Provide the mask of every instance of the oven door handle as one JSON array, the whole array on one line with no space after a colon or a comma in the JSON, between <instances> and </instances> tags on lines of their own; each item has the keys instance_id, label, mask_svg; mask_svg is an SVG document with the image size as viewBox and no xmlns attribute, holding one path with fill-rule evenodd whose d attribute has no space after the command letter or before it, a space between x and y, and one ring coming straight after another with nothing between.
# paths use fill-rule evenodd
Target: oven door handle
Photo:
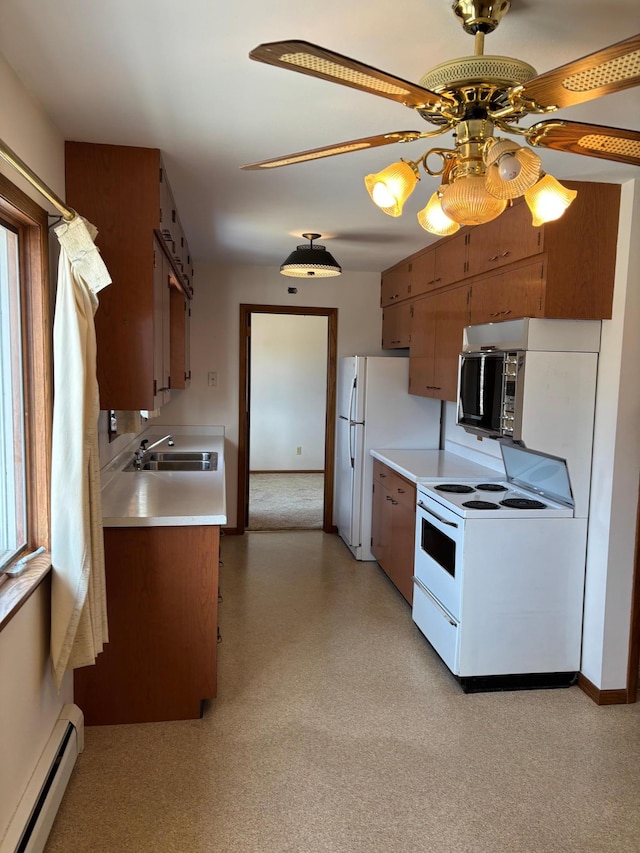
<instances>
[{"instance_id":1,"label":"oven door handle","mask_svg":"<svg viewBox=\"0 0 640 853\"><path fill-rule=\"evenodd\" d=\"M457 528L458 524L451 521L446 520L436 513L426 507L422 501L418 501L418 505L422 510L431 515L440 521L441 523Z\"/></svg>"},{"instance_id":2,"label":"oven door handle","mask_svg":"<svg viewBox=\"0 0 640 853\"><path fill-rule=\"evenodd\" d=\"M431 601L449 623L452 627L457 627L458 624L444 607L440 603L435 597L420 580L420 579L413 575L412 580Z\"/></svg>"}]
</instances>

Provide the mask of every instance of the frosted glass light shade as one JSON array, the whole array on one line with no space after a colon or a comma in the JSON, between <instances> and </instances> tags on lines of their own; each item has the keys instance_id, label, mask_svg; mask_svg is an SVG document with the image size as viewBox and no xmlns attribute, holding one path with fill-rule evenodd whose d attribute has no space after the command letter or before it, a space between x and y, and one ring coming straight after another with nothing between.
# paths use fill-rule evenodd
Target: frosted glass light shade
<instances>
[{"instance_id":1,"label":"frosted glass light shade","mask_svg":"<svg viewBox=\"0 0 640 853\"><path fill-rule=\"evenodd\" d=\"M501 140L490 148L485 159L487 165L486 178L486 187L489 193L499 199L512 199L521 196L540 179L541 167L541 159L535 152L521 147L509 140ZM513 158L519 167L513 169L513 178L504 173L511 170L503 168L507 158Z\"/></svg>"},{"instance_id":2,"label":"frosted glass light shade","mask_svg":"<svg viewBox=\"0 0 640 853\"><path fill-rule=\"evenodd\" d=\"M452 220L462 225L476 225L491 221L499 216L505 209L508 201L497 198L487 191L485 184L485 178L480 176L468 176L459 179L445 188L441 201L441 206L444 213Z\"/></svg>"},{"instance_id":3,"label":"frosted glass light shade","mask_svg":"<svg viewBox=\"0 0 640 853\"><path fill-rule=\"evenodd\" d=\"M447 216L442 209L441 202L438 192L434 192L429 201L426 207L417 214L418 221L422 228L429 232L439 236L448 236L457 232L460 228L460 224L454 221Z\"/></svg>"},{"instance_id":4,"label":"frosted glass light shade","mask_svg":"<svg viewBox=\"0 0 640 853\"><path fill-rule=\"evenodd\" d=\"M417 183L420 179L415 164L400 160L378 173L367 175L364 180L367 189L373 201L384 213L396 217L401 216L404 203L413 191Z\"/></svg>"},{"instance_id":5,"label":"frosted glass light shade","mask_svg":"<svg viewBox=\"0 0 640 853\"><path fill-rule=\"evenodd\" d=\"M553 177L547 174L542 178L531 188L524 193L525 200L532 214L532 225L537 226L558 219L570 205L577 195L577 191L566 188Z\"/></svg>"}]
</instances>

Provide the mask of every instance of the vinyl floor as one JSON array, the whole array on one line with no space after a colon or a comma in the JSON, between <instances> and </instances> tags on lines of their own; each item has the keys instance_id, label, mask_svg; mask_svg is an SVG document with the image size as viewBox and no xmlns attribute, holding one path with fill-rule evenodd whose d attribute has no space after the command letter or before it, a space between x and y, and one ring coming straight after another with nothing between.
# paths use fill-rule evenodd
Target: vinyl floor
<instances>
[{"instance_id":1,"label":"vinyl floor","mask_svg":"<svg viewBox=\"0 0 640 853\"><path fill-rule=\"evenodd\" d=\"M202 720L91 728L46 847L46 853L345 853L636 853L640 848L640 704L598 708L578 687L465 695L412 622L409 608L375 563L356 563L339 538L316 531L287 531L223 537L218 698L208 704Z\"/></svg>"}]
</instances>

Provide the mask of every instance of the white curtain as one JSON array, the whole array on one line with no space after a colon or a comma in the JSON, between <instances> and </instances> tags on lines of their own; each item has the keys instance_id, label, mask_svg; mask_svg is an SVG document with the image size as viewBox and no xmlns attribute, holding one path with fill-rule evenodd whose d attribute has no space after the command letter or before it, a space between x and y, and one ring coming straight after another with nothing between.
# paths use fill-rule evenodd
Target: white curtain
<instances>
[{"instance_id":1,"label":"white curtain","mask_svg":"<svg viewBox=\"0 0 640 853\"><path fill-rule=\"evenodd\" d=\"M51 491L51 556L52 568L51 656L55 683L59 689L66 670L93 663L108 639L98 449L99 400L96 373L96 345L94 316L98 306L97 293L112 281L94 243L97 229L78 215L54 228L60 244L60 251L53 337L54 392Z\"/></svg>"}]
</instances>

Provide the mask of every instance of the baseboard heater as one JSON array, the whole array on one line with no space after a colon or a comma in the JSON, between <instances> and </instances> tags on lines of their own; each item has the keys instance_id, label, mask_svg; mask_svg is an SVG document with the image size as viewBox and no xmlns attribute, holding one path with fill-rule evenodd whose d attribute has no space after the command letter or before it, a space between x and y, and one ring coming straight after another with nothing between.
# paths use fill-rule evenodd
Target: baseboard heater
<instances>
[{"instance_id":1,"label":"baseboard heater","mask_svg":"<svg viewBox=\"0 0 640 853\"><path fill-rule=\"evenodd\" d=\"M65 705L33 773L0 846L0 853L42 853L78 755L84 748L84 719L81 710L75 705Z\"/></svg>"}]
</instances>

